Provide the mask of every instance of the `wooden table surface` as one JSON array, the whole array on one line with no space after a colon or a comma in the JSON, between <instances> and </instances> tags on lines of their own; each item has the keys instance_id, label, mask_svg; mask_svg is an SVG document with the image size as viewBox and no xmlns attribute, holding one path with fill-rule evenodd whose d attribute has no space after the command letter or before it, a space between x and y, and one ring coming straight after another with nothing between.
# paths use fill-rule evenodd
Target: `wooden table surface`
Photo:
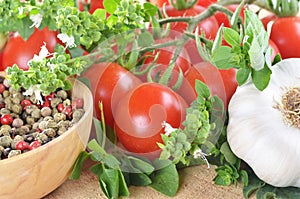
<instances>
[{"instance_id":1,"label":"wooden table surface","mask_svg":"<svg viewBox=\"0 0 300 199\"><path fill-rule=\"evenodd\" d=\"M240 186L237 187L233 186L227 187L214 185L212 180L215 175L214 167L207 169L206 165L202 165L200 166L190 167L182 170L179 172L180 176L180 188L177 194L174 199L235 199L243 198L242 191ZM68 180L58 188L43 199L106 199L99 186L96 176L92 173L88 169L92 162L86 162L84 166L82 174L79 180ZM170 197L167 197L157 192L149 187L136 187L132 186L129 187L130 195L129 199L170 199Z\"/></svg>"}]
</instances>

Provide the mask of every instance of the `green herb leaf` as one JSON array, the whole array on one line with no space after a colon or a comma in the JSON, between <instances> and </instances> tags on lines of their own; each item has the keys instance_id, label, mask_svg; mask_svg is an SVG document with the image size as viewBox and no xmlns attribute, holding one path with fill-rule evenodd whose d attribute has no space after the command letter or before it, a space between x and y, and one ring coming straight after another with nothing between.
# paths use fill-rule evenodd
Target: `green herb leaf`
<instances>
[{"instance_id":1,"label":"green herb leaf","mask_svg":"<svg viewBox=\"0 0 300 199\"><path fill-rule=\"evenodd\" d=\"M75 163L74 167L71 174L69 178L70 179L76 180L80 178L80 176L82 169L83 164L85 161L89 156L88 152L84 151L82 151L77 158L76 162Z\"/></svg>"},{"instance_id":2,"label":"green herb leaf","mask_svg":"<svg viewBox=\"0 0 300 199\"><path fill-rule=\"evenodd\" d=\"M99 8L95 10L93 14L95 17L101 20L105 20L106 18L106 10L104 9L99 9Z\"/></svg>"},{"instance_id":3,"label":"green herb leaf","mask_svg":"<svg viewBox=\"0 0 300 199\"><path fill-rule=\"evenodd\" d=\"M212 50L213 51L215 50L222 45L222 32L224 27L223 24L219 27L215 40L214 38L214 41L212 47L211 51Z\"/></svg>"},{"instance_id":4,"label":"green herb leaf","mask_svg":"<svg viewBox=\"0 0 300 199\"><path fill-rule=\"evenodd\" d=\"M239 86L243 85L249 78L249 77L251 73L251 69L250 69L247 67L242 67L244 68L240 68L237 72L236 78Z\"/></svg>"},{"instance_id":5,"label":"green herb leaf","mask_svg":"<svg viewBox=\"0 0 300 199\"><path fill-rule=\"evenodd\" d=\"M143 31L138 37L138 45L141 47L148 47L154 44L154 40L152 35L147 31Z\"/></svg>"},{"instance_id":6,"label":"green herb leaf","mask_svg":"<svg viewBox=\"0 0 300 199\"><path fill-rule=\"evenodd\" d=\"M143 5L145 12L146 13L150 16L155 16L158 10L157 6L154 5L150 3L147 2L143 4Z\"/></svg>"},{"instance_id":7,"label":"green herb leaf","mask_svg":"<svg viewBox=\"0 0 300 199\"><path fill-rule=\"evenodd\" d=\"M147 175L143 173L131 173L129 174L130 178L130 184L136 186L146 186L151 184L152 182L151 178Z\"/></svg>"},{"instance_id":8,"label":"green herb leaf","mask_svg":"<svg viewBox=\"0 0 300 199\"><path fill-rule=\"evenodd\" d=\"M31 27L31 26L33 22L28 18L30 17L26 17L21 20L18 20L17 23L17 31L20 35L25 41L32 35L34 31L34 27Z\"/></svg>"},{"instance_id":9,"label":"green herb leaf","mask_svg":"<svg viewBox=\"0 0 300 199\"><path fill-rule=\"evenodd\" d=\"M198 95L203 97L207 99L208 98L210 97L210 91L206 84L205 84L199 80L196 80L195 84L195 88L196 92Z\"/></svg>"},{"instance_id":10,"label":"green herb leaf","mask_svg":"<svg viewBox=\"0 0 300 199\"><path fill-rule=\"evenodd\" d=\"M113 14L114 13L118 6L119 4L120 6L120 0L104 0L103 3L105 9L109 14Z\"/></svg>"},{"instance_id":11,"label":"green herb leaf","mask_svg":"<svg viewBox=\"0 0 300 199\"><path fill-rule=\"evenodd\" d=\"M98 177L99 182L103 192L107 197L112 199L120 197L119 196L119 173L117 169L108 169L102 164L97 164L90 168L91 172L95 173Z\"/></svg>"},{"instance_id":12,"label":"green herb leaf","mask_svg":"<svg viewBox=\"0 0 300 199\"><path fill-rule=\"evenodd\" d=\"M220 69L238 68L239 67L238 60L239 62L238 58L236 61L237 56L233 53L232 52L231 48L227 46L221 46L211 53L213 54L212 55L211 60L214 65Z\"/></svg>"},{"instance_id":13,"label":"green herb leaf","mask_svg":"<svg viewBox=\"0 0 300 199\"><path fill-rule=\"evenodd\" d=\"M246 199L247 199L257 190L265 185L265 183L258 179L256 175L252 172L253 173L250 173L248 177L249 177L248 180L248 185L243 187L243 194Z\"/></svg>"},{"instance_id":14,"label":"green herb leaf","mask_svg":"<svg viewBox=\"0 0 300 199\"><path fill-rule=\"evenodd\" d=\"M174 194L176 194L179 187L179 177L178 172L176 168L175 164L169 164L166 166L161 168L161 164L157 159L157 161L153 163L159 165L156 167L160 168L160 169L156 171L151 175L152 183L150 186L161 193L171 197L176 195Z\"/></svg>"},{"instance_id":15,"label":"green herb leaf","mask_svg":"<svg viewBox=\"0 0 300 199\"><path fill-rule=\"evenodd\" d=\"M225 27L223 28L224 34L224 38L227 43L232 46L237 46L239 47L241 45L240 36L238 32L230 28Z\"/></svg>"},{"instance_id":16,"label":"green herb leaf","mask_svg":"<svg viewBox=\"0 0 300 199\"><path fill-rule=\"evenodd\" d=\"M221 152L224 156L226 161L233 165L237 162L237 157L235 156L231 150L229 145L228 142L224 142L221 146L220 150Z\"/></svg>"},{"instance_id":17,"label":"green herb leaf","mask_svg":"<svg viewBox=\"0 0 300 199\"><path fill-rule=\"evenodd\" d=\"M132 156L128 156L128 158L133 166L138 169L142 172L147 174L151 174L154 170L155 169L151 164L140 159L136 158Z\"/></svg>"},{"instance_id":18,"label":"green herb leaf","mask_svg":"<svg viewBox=\"0 0 300 199\"><path fill-rule=\"evenodd\" d=\"M265 66L262 70L256 71L257 70L252 70L252 78L253 82L257 89L261 90L261 91L265 89L268 85L270 80L270 77L272 72L265 64Z\"/></svg>"}]
</instances>

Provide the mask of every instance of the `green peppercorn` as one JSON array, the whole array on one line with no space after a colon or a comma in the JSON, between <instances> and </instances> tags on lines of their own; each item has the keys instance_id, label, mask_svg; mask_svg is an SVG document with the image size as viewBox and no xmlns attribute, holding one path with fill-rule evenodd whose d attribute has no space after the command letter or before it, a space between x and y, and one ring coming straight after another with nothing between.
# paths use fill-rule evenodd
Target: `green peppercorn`
<instances>
[{"instance_id":1,"label":"green peppercorn","mask_svg":"<svg viewBox=\"0 0 300 199\"><path fill-rule=\"evenodd\" d=\"M30 124L31 125L35 123L35 118L31 117L32 116L27 116L26 119L27 124Z\"/></svg>"},{"instance_id":2,"label":"green peppercorn","mask_svg":"<svg viewBox=\"0 0 300 199\"><path fill-rule=\"evenodd\" d=\"M71 100L69 99L67 99L63 101L63 105L66 107L71 105Z\"/></svg>"},{"instance_id":3,"label":"green peppercorn","mask_svg":"<svg viewBox=\"0 0 300 199\"><path fill-rule=\"evenodd\" d=\"M14 96L16 95L14 94L11 100L13 104L20 104L21 100L20 98Z\"/></svg>"},{"instance_id":4,"label":"green peppercorn","mask_svg":"<svg viewBox=\"0 0 300 199\"><path fill-rule=\"evenodd\" d=\"M67 131L67 128L63 127L60 127L57 132L58 135L61 135Z\"/></svg>"},{"instance_id":5,"label":"green peppercorn","mask_svg":"<svg viewBox=\"0 0 300 199\"><path fill-rule=\"evenodd\" d=\"M13 104L11 108L12 112L13 112L19 115L20 114L22 113L22 109L23 109L21 105L19 104Z\"/></svg>"},{"instance_id":6,"label":"green peppercorn","mask_svg":"<svg viewBox=\"0 0 300 199\"><path fill-rule=\"evenodd\" d=\"M44 132L41 132L47 135L47 136L52 138L56 136L56 131L52 128L48 128L42 131Z\"/></svg>"},{"instance_id":7,"label":"green peppercorn","mask_svg":"<svg viewBox=\"0 0 300 199\"><path fill-rule=\"evenodd\" d=\"M7 147L9 147L11 145L12 139L10 136L5 135L5 136L0 137L0 146Z\"/></svg>"},{"instance_id":8,"label":"green peppercorn","mask_svg":"<svg viewBox=\"0 0 300 199\"><path fill-rule=\"evenodd\" d=\"M43 132L36 134L36 140L42 143L43 142L48 139L48 136Z\"/></svg>"},{"instance_id":9,"label":"green peppercorn","mask_svg":"<svg viewBox=\"0 0 300 199\"><path fill-rule=\"evenodd\" d=\"M57 92L57 97L61 98L61 99L65 100L68 96L67 92L63 90L61 90Z\"/></svg>"},{"instance_id":10,"label":"green peppercorn","mask_svg":"<svg viewBox=\"0 0 300 199\"><path fill-rule=\"evenodd\" d=\"M4 90L2 94L4 98L7 98L10 94L8 90L5 90L5 92Z\"/></svg>"},{"instance_id":11,"label":"green peppercorn","mask_svg":"<svg viewBox=\"0 0 300 199\"><path fill-rule=\"evenodd\" d=\"M41 110L39 109L35 109L31 112L31 116L35 119L39 119L41 116Z\"/></svg>"},{"instance_id":12,"label":"green peppercorn","mask_svg":"<svg viewBox=\"0 0 300 199\"><path fill-rule=\"evenodd\" d=\"M10 114L12 112L10 110L6 108L2 108L1 110L0 108L0 114L2 115L6 114Z\"/></svg>"},{"instance_id":13,"label":"green peppercorn","mask_svg":"<svg viewBox=\"0 0 300 199\"><path fill-rule=\"evenodd\" d=\"M43 117L50 116L52 112L52 110L48 107L43 107L41 110L41 114Z\"/></svg>"},{"instance_id":14,"label":"green peppercorn","mask_svg":"<svg viewBox=\"0 0 300 199\"><path fill-rule=\"evenodd\" d=\"M57 122L64 120L66 120L66 115L62 113L56 113L53 118L54 118L54 121Z\"/></svg>"},{"instance_id":15,"label":"green peppercorn","mask_svg":"<svg viewBox=\"0 0 300 199\"><path fill-rule=\"evenodd\" d=\"M77 122L81 119L85 112L83 109L77 109L73 112L73 116L72 114L73 118L72 121L75 122Z\"/></svg>"},{"instance_id":16,"label":"green peppercorn","mask_svg":"<svg viewBox=\"0 0 300 199\"><path fill-rule=\"evenodd\" d=\"M21 150L11 150L8 155L8 158L10 158L18 155L21 154Z\"/></svg>"},{"instance_id":17,"label":"green peppercorn","mask_svg":"<svg viewBox=\"0 0 300 199\"><path fill-rule=\"evenodd\" d=\"M42 130L46 129L47 121L41 121L40 123L39 121L38 128Z\"/></svg>"},{"instance_id":18,"label":"green peppercorn","mask_svg":"<svg viewBox=\"0 0 300 199\"><path fill-rule=\"evenodd\" d=\"M57 123L53 120L48 120L46 123L46 128L57 129Z\"/></svg>"},{"instance_id":19,"label":"green peppercorn","mask_svg":"<svg viewBox=\"0 0 300 199\"><path fill-rule=\"evenodd\" d=\"M5 135L9 136L12 129L11 128L9 125L2 125L0 129L0 137L1 135Z\"/></svg>"},{"instance_id":20,"label":"green peppercorn","mask_svg":"<svg viewBox=\"0 0 300 199\"><path fill-rule=\"evenodd\" d=\"M61 98L53 98L51 101L51 107L54 108L59 104L63 101L62 100Z\"/></svg>"}]
</instances>

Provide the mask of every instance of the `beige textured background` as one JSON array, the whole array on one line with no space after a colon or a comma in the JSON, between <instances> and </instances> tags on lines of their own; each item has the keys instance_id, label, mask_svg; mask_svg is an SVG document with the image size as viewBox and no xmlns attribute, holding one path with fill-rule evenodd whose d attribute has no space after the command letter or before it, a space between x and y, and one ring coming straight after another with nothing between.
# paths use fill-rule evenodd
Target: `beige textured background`
<instances>
[{"instance_id":1,"label":"beige textured background","mask_svg":"<svg viewBox=\"0 0 300 199\"><path fill-rule=\"evenodd\" d=\"M237 187L233 186L227 187L214 185L212 180L215 175L214 167L207 169L206 164L201 166L190 167L180 171L180 179L181 181L180 188L177 194L173 199L236 199L243 198L242 191L240 186ZM97 178L93 173L89 172L88 168L91 164L88 161L84 166L83 172L81 176L80 180L68 180L62 185L57 189L44 198L45 199L106 199L100 188L98 183ZM170 197L167 197L157 192L149 187L136 187L132 186L129 187L130 195L129 199L170 199Z\"/></svg>"}]
</instances>

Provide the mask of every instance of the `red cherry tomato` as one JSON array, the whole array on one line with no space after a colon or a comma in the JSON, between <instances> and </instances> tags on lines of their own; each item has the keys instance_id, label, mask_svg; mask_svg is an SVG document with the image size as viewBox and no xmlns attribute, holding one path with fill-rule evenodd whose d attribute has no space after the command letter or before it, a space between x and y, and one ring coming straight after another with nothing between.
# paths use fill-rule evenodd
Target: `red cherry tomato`
<instances>
[{"instance_id":1,"label":"red cherry tomato","mask_svg":"<svg viewBox=\"0 0 300 199\"><path fill-rule=\"evenodd\" d=\"M198 0L197 5L204 6L202 7L207 7L211 5L212 4L217 2L217 0Z\"/></svg>"},{"instance_id":2,"label":"red cherry tomato","mask_svg":"<svg viewBox=\"0 0 300 199\"><path fill-rule=\"evenodd\" d=\"M34 54L38 55L45 41L47 48L49 52L54 52L54 48L57 43L57 31L50 31L47 27L42 30L35 29L34 33L25 41L23 39L18 33L14 33L9 39L3 52L3 57L2 66L1 70L5 70L8 67L14 65L12 64L17 64L21 69L26 70L28 69L28 61L33 58Z\"/></svg>"},{"instance_id":3,"label":"red cherry tomato","mask_svg":"<svg viewBox=\"0 0 300 199\"><path fill-rule=\"evenodd\" d=\"M165 133L162 127L162 122L165 121L175 128L179 128L181 126L181 122L185 119L185 112L187 105L183 99L172 90L170 88L160 84L152 82L153 83L144 83L138 86L122 98L117 106L115 118L115 127L117 136L122 145L130 152L139 153L150 153L160 151L160 149L157 144L158 142L162 143L161 134Z\"/></svg>"},{"instance_id":4,"label":"red cherry tomato","mask_svg":"<svg viewBox=\"0 0 300 199\"><path fill-rule=\"evenodd\" d=\"M104 8L103 1L103 0L81 0L77 0L78 4L78 8L80 11L84 11L85 7L84 9L84 6L87 6L89 3L89 10L88 10L92 15L96 9L101 8L103 9ZM89 2L89 1L90 1L90 5Z\"/></svg>"},{"instance_id":5,"label":"red cherry tomato","mask_svg":"<svg viewBox=\"0 0 300 199\"><path fill-rule=\"evenodd\" d=\"M276 55L279 54L280 54L280 52L276 44L270 39L269 40L269 45L272 50L272 54L271 57L272 61L273 61Z\"/></svg>"},{"instance_id":6,"label":"red cherry tomato","mask_svg":"<svg viewBox=\"0 0 300 199\"><path fill-rule=\"evenodd\" d=\"M183 78L181 84L177 90L175 91L182 97L183 97L185 101L189 104L196 99L197 95L196 97L194 90L191 86L189 82L186 78ZM168 65L167 65L159 64L161 65L157 65L150 71L152 79L161 78L162 75L167 71L168 67ZM171 77L168 83L168 87L172 88L176 83L178 80L180 73L179 71L174 69L172 72ZM147 75L143 75L142 77L138 76L142 81L146 82L147 80L145 76Z\"/></svg>"},{"instance_id":7,"label":"red cherry tomato","mask_svg":"<svg viewBox=\"0 0 300 199\"><path fill-rule=\"evenodd\" d=\"M121 66L115 63L110 63L103 68L99 68L98 79L97 85L95 90L94 103L94 107L97 118L101 120L101 113L99 109L99 102L102 102L105 121L106 124L112 128L113 128L114 120L113 114L115 111L116 106L120 100L127 92L134 88L138 85L141 84L141 80L136 77L131 73L127 70ZM95 69L95 74L97 71Z\"/></svg>"},{"instance_id":8,"label":"red cherry tomato","mask_svg":"<svg viewBox=\"0 0 300 199\"><path fill-rule=\"evenodd\" d=\"M146 52L143 56L144 59L145 57L143 64L143 68L153 63L154 59L155 56L158 55L158 57L155 63L155 64L159 65L160 64L165 65L169 65L170 62L175 53L174 53L176 49L176 46L171 46L167 47L159 49L155 49L154 51L150 52ZM188 53L186 49L183 49L178 56L178 58L176 60L175 70L179 71L179 66L181 70L184 74L190 67L190 62ZM156 41L154 41L158 44L166 42L170 40L171 39L160 39Z\"/></svg>"},{"instance_id":9,"label":"red cherry tomato","mask_svg":"<svg viewBox=\"0 0 300 199\"><path fill-rule=\"evenodd\" d=\"M300 41L300 17L295 16L297 17L284 17L275 19L271 29L270 39L275 43L278 48L283 59L288 58L296 57L300 57L300 47L299 49Z\"/></svg>"},{"instance_id":10,"label":"red cherry tomato","mask_svg":"<svg viewBox=\"0 0 300 199\"><path fill-rule=\"evenodd\" d=\"M224 70L219 70L220 74L222 78L226 94L226 101L228 104L232 96L235 92L238 85L236 78L236 74L237 70L234 68L230 68L232 69ZM228 105L225 105L225 109L227 106Z\"/></svg>"},{"instance_id":11,"label":"red cherry tomato","mask_svg":"<svg viewBox=\"0 0 300 199\"><path fill-rule=\"evenodd\" d=\"M197 79L203 82L209 87L212 96L213 95L217 95L224 103L226 109L228 103L226 90L224 86L223 79L218 69L214 66L208 62L200 62L200 63L193 65L185 76L186 80L187 79L194 90L195 94L196 93L195 88L195 80Z\"/></svg>"},{"instance_id":12,"label":"red cherry tomato","mask_svg":"<svg viewBox=\"0 0 300 199\"><path fill-rule=\"evenodd\" d=\"M271 14L267 16L262 18L261 20L264 26L265 30L267 30L267 26L269 22L273 21L278 17L274 14Z\"/></svg>"},{"instance_id":13,"label":"red cherry tomato","mask_svg":"<svg viewBox=\"0 0 300 199\"><path fill-rule=\"evenodd\" d=\"M3 63L3 52L1 50L0 55L0 70L3 70L3 66L1 65L3 65L2 61Z\"/></svg>"},{"instance_id":14,"label":"red cherry tomato","mask_svg":"<svg viewBox=\"0 0 300 199\"><path fill-rule=\"evenodd\" d=\"M155 5L160 8L163 7L164 3L166 5L170 5L169 2L169 0L150 0L150 4L151 2L154 6Z\"/></svg>"},{"instance_id":15,"label":"red cherry tomato","mask_svg":"<svg viewBox=\"0 0 300 199\"><path fill-rule=\"evenodd\" d=\"M222 24L224 24L225 27L231 27L230 22L227 15L224 13L222 12L218 12L214 15L217 21L219 26ZM233 12L236 10L239 5L237 4L234 4L227 6L227 10L228 9ZM243 7L240 13L240 17L244 20L244 13L245 7Z\"/></svg>"},{"instance_id":16,"label":"red cherry tomato","mask_svg":"<svg viewBox=\"0 0 300 199\"><path fill-rule=\"evenodd\" d=\"M8 114L3 114L0 119L1 120L1 124L4 125L8 125L12 124L13 120L13 119L12 115Z\"/></svg>"},{"instance_id":17,"label":"red cherry tomato","mask_svg":"<svg viewBox=\"0 0 300 199\"><path fill-rule=\"evenodd\" d=\"M204 32L206 37L210 39L214 39L217 33L219 27L217 21L214 16L213 16L206 19L199 23L198 28L199 26L199 34L203 33L201 32L203 31ZM199 14L203 12L206 8L197 5L191 8L183 10L177 10L173 7L170 5L166 7L166 12L169 17L174 17L185 16L185 17L198 15ZM186 29L188 25L187 23L181 22L177 22L175 23L171 23L171 30L176 31L183 33Z\"/></svg>"}]
</instances>

